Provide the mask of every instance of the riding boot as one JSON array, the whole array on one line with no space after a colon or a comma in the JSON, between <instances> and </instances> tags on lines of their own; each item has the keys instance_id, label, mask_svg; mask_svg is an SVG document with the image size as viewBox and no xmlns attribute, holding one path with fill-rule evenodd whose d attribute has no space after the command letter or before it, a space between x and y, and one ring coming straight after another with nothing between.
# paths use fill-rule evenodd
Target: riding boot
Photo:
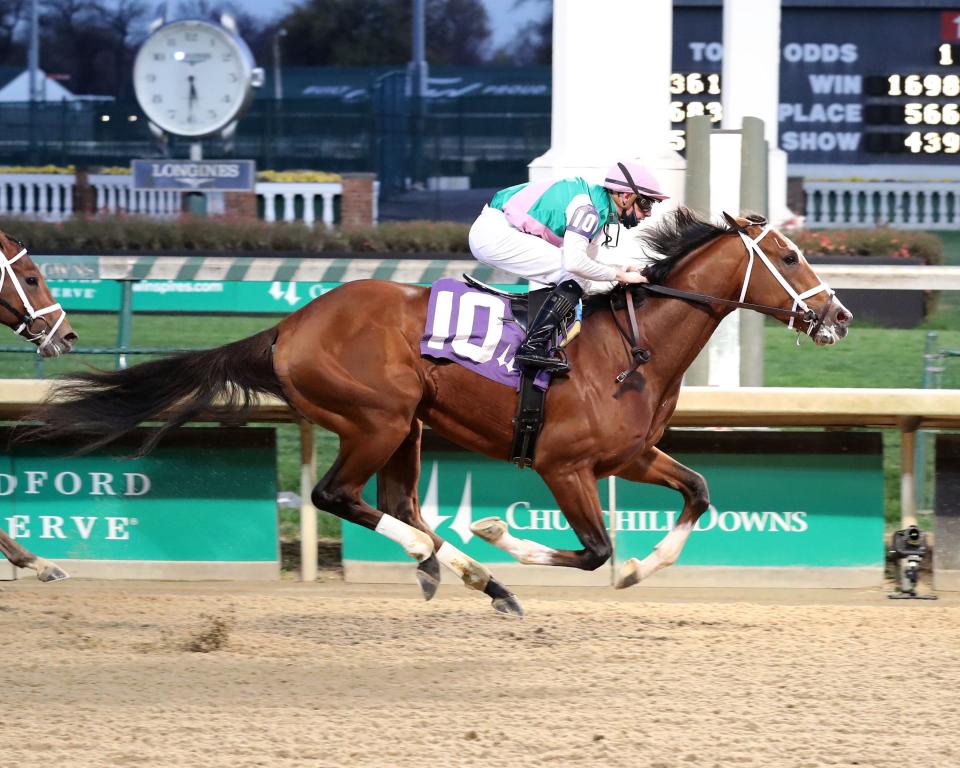
<instances>
[{"instance_id":1,"label":"riding boot","mask_svg":"<svg viewBox=\"0 0 960 768\"><path fill-rule=\"evenodd\" d=\"M564 319L572 310L583 295L583 289L575 280L567 280L557 286L546 299L540 310L528 329L526 337L517 350L514 360L520 365L536 369L543 369L556 373L566 373L570 368L565 360L551 356L549 348L550 341Z\"/></svg>"}]
</instances>

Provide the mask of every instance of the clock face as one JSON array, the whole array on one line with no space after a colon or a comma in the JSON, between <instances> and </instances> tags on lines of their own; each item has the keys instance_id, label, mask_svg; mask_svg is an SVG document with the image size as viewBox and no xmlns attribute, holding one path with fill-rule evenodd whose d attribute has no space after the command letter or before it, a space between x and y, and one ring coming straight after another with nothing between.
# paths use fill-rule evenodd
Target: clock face
<instances>
[{"instance_id":1,"label":"clock face","mask_svg":"<svg viewBox=\"0 0 960 768\"><path fill-rule=\"evenodd\" d=\"M189 20L170 23L157 29L144 43L138 52L134 66L134 87L139 104L149 119L163 130L176 135L198 137L213 133L231 122L250 98L252 59L245 45L223 28L209 22Z\"/></svg>"}]
</instances>

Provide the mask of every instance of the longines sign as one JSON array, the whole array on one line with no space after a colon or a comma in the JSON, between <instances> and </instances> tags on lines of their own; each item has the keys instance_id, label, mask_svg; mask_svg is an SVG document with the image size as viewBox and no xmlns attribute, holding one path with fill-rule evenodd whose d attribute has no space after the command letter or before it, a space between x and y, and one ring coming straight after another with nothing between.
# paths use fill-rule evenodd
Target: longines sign
<instances>
[{"instance_id":1,"label":"longines sign","mask_svg":"<svg viewBox=\"0 0 960 768\"><path fill-rule=\"evenodd\" d=\"M54 560L230 563L277 562L275 438L273 430L259 428L227 430L195 428L173 434L146 458L132 459L133 442L86 456L70 456L70 446L16 445L11 452L0 451L0 527L37 554ZM0 447L9 445L7 431L0 430Z\"/></svg>"},{"instance_id":2,"label":"longines sign","mask_svg":"<svg viewBox=\"0 0 960 768\"><path fill-rule=\"evenodd\" d=\"M254 191L256 178L255 165L254 160L220 160L194 161L186 160L132 160L133 187L138 190L156 190L165 189L187 191Z\"/></svg>"},{"instance_id":3,"label":"longines sign","mask_svg":"<svg viewBox=\"0 0 960 768\"><path fill-rule=\"evenodd\" d=\"M672 431L660 445L679 460L706 475L713 503L700 519L677 565L791 568L882 568L884 523L882 457L879 433L720 432L706 431ZM513 534L559 549L582 548L548 490L537 474L460 451L425 449L420 486L421 512L428 524L454 545L483 562L513 562L511 556L477 538L470 529L471 522L491 515L504 519ZM608 528L614 532L615 560L645 556L676 523L683 502L674 490L617 480L599 482L598 489ZM344 561L402 562L406 557L394 543L357 526L344 526ZM376 486L366 488L367 501L375 500Z\"/></svg>"}]
</instances>

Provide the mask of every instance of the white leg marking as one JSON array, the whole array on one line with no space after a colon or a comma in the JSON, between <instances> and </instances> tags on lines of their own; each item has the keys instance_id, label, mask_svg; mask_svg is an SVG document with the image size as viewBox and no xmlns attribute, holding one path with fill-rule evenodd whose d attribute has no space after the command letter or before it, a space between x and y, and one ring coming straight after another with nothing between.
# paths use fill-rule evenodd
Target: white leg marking
<instances>
[{"instance_id":1,"label":"white leg marking","mask_svg":"<svg viewBox=\"0 0 960 768\"><path fill-rule=\"evenodd\" d=\"M491 577L490 572L482 565L445 541L437 551L437 557L440 562L460 577L467 587L483 591Z\"/></svg>"},{"instance_id":2,"label":"white leg marking","mask_svg":"<svg viewBox=\"0 0 960 768\"><path fill-rule=\"evenodd\" d=\"M620 588L637 583L647 578L657 571L674 563L680 555L693 527L689 522L674 527L654 548L650 555L642 560L631 558L626 561L617 580L616 586Z\"/></svg>"},{"instance_id":3,"label":"white leg marking","mask_svg":"<svg viewBox=\"0 0 960 768\"><path fill-rule=\"evenodd\" d=\"M673 564L681 553L692 530L692 524L684 523L673 528L654 548L653 552L639 563L639 579L643 580L658 570Z\"/></svg>"},{"instance_id":4,"label":"white leg marking","mask_svg":"<svg viewBox=\"0 0 960 768\"><path fill-rule=\"evenodd\" d=\"M498 518L485 518L474 522L471 526L472 531L489 543L507 552L523 564L550 564L557 550L530 540L518 538L509 533L506 523Z\"/></svg>"},{"instance_id":5,"label":"white leg marking","mask_svg":"<svg viewBox=\"0 0 960 768\"><path fill-rule=\"evenodd\" d=\"M408 554L419 562L428 559L433 552L433 544L431 538L425 533L387 514L383 514L375 529L379 533L401 545Z\"/></svg>"}]
</instances>

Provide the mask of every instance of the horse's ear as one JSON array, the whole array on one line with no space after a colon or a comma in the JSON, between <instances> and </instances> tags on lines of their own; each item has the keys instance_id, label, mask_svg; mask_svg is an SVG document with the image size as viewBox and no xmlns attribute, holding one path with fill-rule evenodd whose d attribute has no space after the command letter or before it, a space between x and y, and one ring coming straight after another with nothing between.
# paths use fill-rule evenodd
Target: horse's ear
<instances>
[{"instance_id":1,"label":"horse's ear","mask_svg":"<svg viewBox=\"0 0 960 768\"><path fill-rule=\"evenodd\" d=\"M725 211L723 211L722 214L724 219L731 228L739 229L741 225L737 221L732 215Z\"/></svg>"}]
</instances>

